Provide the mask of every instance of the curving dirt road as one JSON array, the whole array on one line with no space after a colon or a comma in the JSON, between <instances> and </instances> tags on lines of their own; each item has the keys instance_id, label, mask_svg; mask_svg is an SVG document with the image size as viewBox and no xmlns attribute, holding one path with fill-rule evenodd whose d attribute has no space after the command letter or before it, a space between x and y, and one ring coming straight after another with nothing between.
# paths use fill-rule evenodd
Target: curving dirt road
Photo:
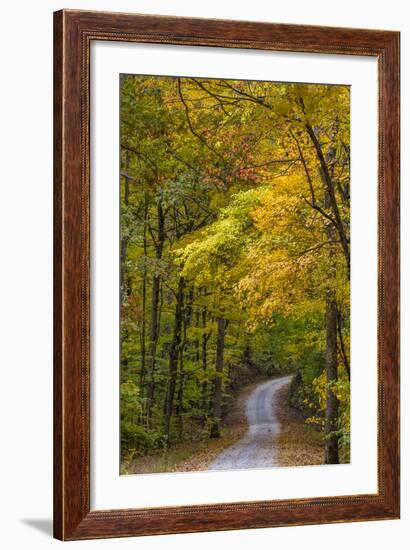
<instances>
[{"instance_id":1,"label":"curving dirt road","mask_svg":"<svg viewBox=\"0 0 410 550\"><path fill-rule=\"evenodd\" d=\"M277 417L276 410L275 395L282 388L291 382L293 376L287 376L267 381L258 385L248 398L246 405L246 414L249 426L248 432L239 442L223 451L209 466L208 470L225 470L272 467L278 465L276 457L276 438L280 430L280 424Z\"/></svg>"}]
</instances>

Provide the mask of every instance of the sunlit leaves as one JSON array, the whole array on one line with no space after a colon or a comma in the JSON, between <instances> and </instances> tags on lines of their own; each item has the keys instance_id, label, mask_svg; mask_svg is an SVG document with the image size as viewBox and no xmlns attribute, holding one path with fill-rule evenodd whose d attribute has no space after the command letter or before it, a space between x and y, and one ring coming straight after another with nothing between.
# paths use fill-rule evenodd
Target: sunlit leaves
<instances>
[{"instance_id":1,"label":"sunlit leaves","mask_svg":"<svg viewBox=\"0 0 410 550\"><path fill-rule=\"evenodd\" d=\"M323 422L323 373L325 358L325 302L330 291L340 307L345 350L338 349L340 380L334 389L341 403L340 425L344 438L348 432L348 382L343 361L349 362L350 277L323 178L322 167L307 127L312 127L327 163L344 232L350 239L350 127L348 87L323 85L242 81L204 78L177 78L128 75L121 78L121 245L123 249L124 293L121 312L122 406L125 430L136 449L140 440L142 449L161 444L165 398L169 382L168 362L175 323L175 309L179 279L185 278L183 309L184 323L178 359L177 388L183 395L177 418L188 421L205 431L214 378L217 320L220 315L229 323L225 338L224 400L229 403L229 386L255 368L267 375L285 370L301 372L304 393L314 405L313 415ZM151 360L150 331L155 318L161 330L155 349L154 402L150 429L144 424L147 388L147 366ZM207 369L202 369L202 345L207 338ZM154 279L160 280L160 293L156 299L152 290ZM141 433L131 427L136 422L144 426Z\"/></svg>"}]
</instances>

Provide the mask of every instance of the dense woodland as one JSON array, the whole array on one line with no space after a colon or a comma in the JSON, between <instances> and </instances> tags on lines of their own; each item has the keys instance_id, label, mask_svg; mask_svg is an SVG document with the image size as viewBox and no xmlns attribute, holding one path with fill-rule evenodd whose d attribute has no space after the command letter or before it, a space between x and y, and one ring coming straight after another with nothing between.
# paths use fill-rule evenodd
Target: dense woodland
<instances>
[{"instance_id":1,"label":"dense woodland","mask_svg":"<svg viewBox=\"0 0 410 550\"><path fill-rule=\"evenodd\" d=\"M123 464L147 454L166 451L179 442L222 437L223 420L240 388L252 381L295 372L290 399L324 435L324 463L348 461L350 424L349 301L350 240L349 207L350 124L349 87L338 86L124 75L121 79L121 245L121 455Z\"/></svg>"}]
</instances>

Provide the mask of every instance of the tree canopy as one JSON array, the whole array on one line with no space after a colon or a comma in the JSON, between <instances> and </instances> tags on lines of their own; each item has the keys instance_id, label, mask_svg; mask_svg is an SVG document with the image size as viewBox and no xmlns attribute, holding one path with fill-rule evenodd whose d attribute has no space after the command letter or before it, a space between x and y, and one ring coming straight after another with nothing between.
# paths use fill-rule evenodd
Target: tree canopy
<instances>
[{"instance_id":1,"label":"tree canopy","mask_svg":"<svg viewBox=\"0 0 410 550\"><path fill-rule=\"evenodd\" d=\"M258 377L271 377L283 372L295 373L291 396L293 405L304 411L306 419L323 432L326 463L349 461L350 405L350 368L349 345L350 305L350 88L326 85L122 75L121 89L121 454L123 463L158 449L168 449L177 441L220 437L223 419L238 389Z\"/></svg>"}]
</instances>

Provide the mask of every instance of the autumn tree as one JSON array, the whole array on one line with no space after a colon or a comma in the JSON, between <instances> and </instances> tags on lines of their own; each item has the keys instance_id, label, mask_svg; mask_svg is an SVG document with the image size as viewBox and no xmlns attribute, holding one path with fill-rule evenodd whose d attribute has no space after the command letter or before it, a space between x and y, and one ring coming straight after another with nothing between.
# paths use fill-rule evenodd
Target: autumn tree
<instances>
[{"instance_id":1,"label":"autumn tree","mask_svg":"<svg viewBox=\"0 0 410 550\"><path fill-rule=\"evenodd\" d=\"M350 257L349 88L338 86L124 75L121 80L121 429L123 461L171 446L177 441L223 436L223 420L235 391L256 376L267 377L282 372L299 372L302 380L302 401L313 407L309 419L324 430L325 462L336 463L349 445L349 285Z\"/></svg>"}]
</instances>

